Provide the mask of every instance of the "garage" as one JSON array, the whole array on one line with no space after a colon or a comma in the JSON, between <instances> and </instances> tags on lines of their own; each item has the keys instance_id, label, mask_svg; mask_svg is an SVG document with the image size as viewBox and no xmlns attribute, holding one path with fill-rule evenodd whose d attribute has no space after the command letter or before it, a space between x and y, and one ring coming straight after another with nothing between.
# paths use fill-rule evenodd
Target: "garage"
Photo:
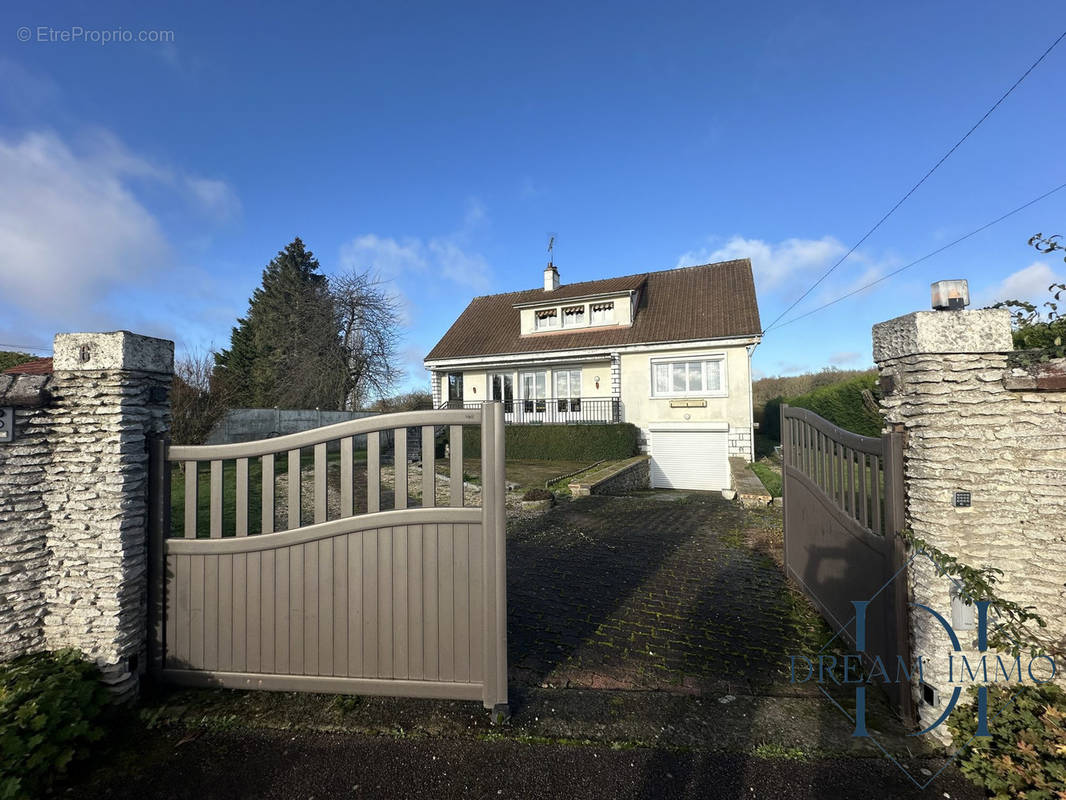
<instances>
[{"instance_id":1,"label":"garage","mask_svg":"<svg viewBox=\"0 0 1066 800\"><path fill-rule=\"evenodd\" d=\"M651 484L653 488L663 488L709 490L730 489L730 475L727 453L728 423L684 423L664 422L649 424L649 450L651 457Z\"/></svg>"}]
</instances>

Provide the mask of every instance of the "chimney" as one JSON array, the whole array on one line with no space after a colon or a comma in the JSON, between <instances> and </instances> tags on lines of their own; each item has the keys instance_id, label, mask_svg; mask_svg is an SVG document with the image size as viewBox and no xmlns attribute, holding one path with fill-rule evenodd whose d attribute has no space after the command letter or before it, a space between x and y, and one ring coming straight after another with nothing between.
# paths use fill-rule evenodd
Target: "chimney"
<instances>
[{"instance_id":1,"label":"chimney","mask_svg":"<svg viewBox=\"0 0 1066 800\"><path fill-rule=\"evenodd\" d=\"M560 284L559 272L553 263L549 262L544 271L544 291L552 291L558 288Z\"/></svg>"}]
</instances>

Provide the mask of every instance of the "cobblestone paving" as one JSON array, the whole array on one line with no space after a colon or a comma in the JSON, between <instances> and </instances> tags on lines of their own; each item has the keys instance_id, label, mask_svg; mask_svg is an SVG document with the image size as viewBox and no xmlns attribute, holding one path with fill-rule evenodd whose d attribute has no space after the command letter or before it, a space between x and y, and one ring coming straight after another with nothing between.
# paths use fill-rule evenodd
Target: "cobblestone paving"
<instances>
[{"instance_id":1,"label":"cobblestone paving","mask_svg":"<svg viewBox=\"0 0 1066 800\"><path fill-rule=\"evenodd\" d=\"M775 511L746 511L714 494L647 493L634 497L592 497L576 500L533 519L511 521L508 537L509 651L512 681L520 685L569 687L663 689L678 692L771 693L787 681L788 654L818 649L829 633L805 599L787 586L782 573L766 550L751 543L773 541L781 518Z\"/></svg>"}]
</instances>

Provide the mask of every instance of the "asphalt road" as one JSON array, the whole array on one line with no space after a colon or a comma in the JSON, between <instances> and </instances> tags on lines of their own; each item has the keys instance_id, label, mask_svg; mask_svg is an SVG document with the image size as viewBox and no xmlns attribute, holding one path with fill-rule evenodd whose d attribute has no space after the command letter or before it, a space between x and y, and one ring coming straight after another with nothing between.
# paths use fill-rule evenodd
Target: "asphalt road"
<instances>
[{"instance_id":1,"label":"asphalt road","mask_svg":"<svg viewBox=\"0 0 1066 800\"><path fill-rule=\"evenodd\" d=\"M120 772L105 766L59 794L71 798L172 798L176 800L210 800L214 798L302 799L347 798L626 798L786 798L793 800L837 798L983 798L985 794L956 774L942 776L921 792L890 761L879 758L848 758L808 761L754 758L740 755L519 742L466 739L423 739L310 732L218 730L203 732L191 739L184 731L154 732L141 744L146 750L142 761L136 751L124 753L126 765Z\"/></svg>"}]
</instances>

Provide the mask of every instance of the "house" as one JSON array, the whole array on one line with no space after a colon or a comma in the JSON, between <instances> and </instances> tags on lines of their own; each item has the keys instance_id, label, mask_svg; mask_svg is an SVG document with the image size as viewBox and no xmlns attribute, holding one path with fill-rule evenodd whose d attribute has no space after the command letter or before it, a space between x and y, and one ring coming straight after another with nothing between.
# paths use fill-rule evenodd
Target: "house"
<instances>
[{"instance_id":1,"label":"house","mask_svg":"<svg viewBox=\"0 0 1066 800\"><path fill-rule=\"evenodd\" d=\"M506 421L511 424L608 423L630 422L640 429L641 448L650 455L653 487L708 489L730 488L728 456L754 459L750 354L762 336L750 260L731 261L562 285L558 269L550 263L544 271L544 288L474 298L426 357L435 405L479 406L484 401L503 400Z\"/></svg>"}]
</instances>

